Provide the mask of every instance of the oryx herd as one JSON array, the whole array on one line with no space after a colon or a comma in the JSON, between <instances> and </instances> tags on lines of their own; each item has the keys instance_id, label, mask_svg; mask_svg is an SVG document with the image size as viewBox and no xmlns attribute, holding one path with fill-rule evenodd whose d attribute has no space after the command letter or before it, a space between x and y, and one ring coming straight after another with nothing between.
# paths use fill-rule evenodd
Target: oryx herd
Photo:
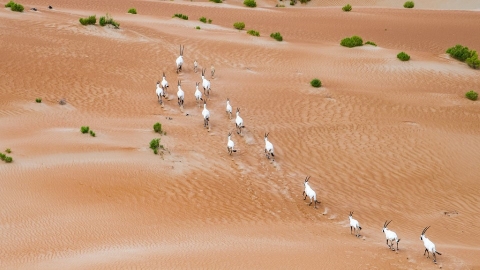
<instances>
[{"instance_id":1,"label":"oryx herd","mask_svg":"<svg viewBox=\"0 0 480 270\"><path fill-rule=\"evenodd\" d=\"M203 95L199 88L200 82L195 83L196 88L194 94L197 106L201 106L203 100L203 107L202 114L204 121L204 127L210 129L210 112L207 108L207 104L211 91L211 86L210 81L205 78L206 69L202 68L201 73L201 83L203 90ZM399 250L398 245L400 241L395 232L387 228L391 221L386 220L381 231L385 234L387 247L394 251ZM424 242L425 249L424 256L426 252L429 259L432 252L434 262L436 263L436 254L441 255L435 248L435 244L426 237L425 233L430 226L423 229L420 239ZM310 186L309 182L310 176L307 176L304 181L304 192L303 190L304 201L308 196L310 199L309 207L313 202L315 210L319 202L315 191ZM168 89L169 85L166 79L165 71L163 77L162 82L158 81L156 87L156 93L159 103L163 106L163 98L168 98ZM274 161L275 157L273 144L268 139L269 133L264 133L265 146L264 149L265 156L270 160ZM354 232L356 237L360 237L360 231L362 228L359 222L353 218L353 211L348 215L351 234ZM235 123L237 134L241 135L244 128L245 128L243 119L240 116L240 108L236 108L236 114ZM183 56L185 47L180 45L180 54L176 60L176 74L183 72L184 61ZM177 98L178 104L183 111L185 94L181 87L181 79L176 82L178 87L177 94ZM227 151L230 156L237 151L234 147L234 143L231 138L233 133L229 132L227 136ZM232 108L229 97L226 100L226 113L230 120L232 117ZM195 60L193 64L195 73L197 72L198 62ZM212 79L215 71L212 65ZM394 244L394 243L396 243L396 250Z\"/></svg>"}]
</instances>

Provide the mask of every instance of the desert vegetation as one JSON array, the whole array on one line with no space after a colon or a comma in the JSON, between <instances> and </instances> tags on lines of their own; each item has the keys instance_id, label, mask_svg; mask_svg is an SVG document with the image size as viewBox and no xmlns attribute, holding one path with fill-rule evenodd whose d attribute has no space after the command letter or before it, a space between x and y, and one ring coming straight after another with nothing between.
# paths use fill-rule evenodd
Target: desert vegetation
<instances>
[{"instance_id":1,"label":"desert vegetation","mask_svg":"<svg viewBox=\"0 0 480 270\"><path fill-rule=\"evenodd\" d=\"M13 158L9 156L8 156L5 154L0 152L0 159L5 162L7 163L11 163L13 160ZM9 153L11 152L6 152ZM9 150L8 148L7 150Z\"/></svg>"},{"instance_id":2,"label":"desert vegetation","mask_svg":"<svg viewBox=\"0 0 480 270\"><path fill-rule=\"evenodd\" d=\"M94 131L92 130L90 130L89 133L92 137L96 137L96 135Z\"/></svg>"},{"instance_id":3,"label":"desert vegetation","mask_svg":"<svg viewBox=\"0 0 480 270\"><path fill-rule=\"evenodd\" d=\"M212 20L210 19L205 18L207 17L202 17L198 19L200 20L200 21L204 23L208 23L211 24L212 22Z\"/></svg>"},{"instance_id":4,"label":"desert vegetation","mask_svg":"<svg viewBox=\"0 0 480 270\"><path fill-rule=\"evenodd\" d=\"M196 26L195 29L200 30L202 28L200 26Z\"/></svg>"},{"instance_id":5,"label":"desert vegetation","mask_svg":"<svg viewBox=\"0 0 480 270\"><path fill-rule=\"evenodd\" d=\"M248 30L247 33L253 36L260 36L260 33L258 31L252 30Z\"/></svg>"},{"instance_id":6,"label":"desert vegetation","mask_svg":"<svg viewBox=\"0 0 480 270\"><path fill-rule=\"evenodd\" d=\"M174 14L173 18L174 17L176 17L186 20L188 20L188 16L180 13L178 14Z\"/></svg>"},{"instance_id":7,"label":"desert vegetation","mask_svg":"<svg viewBox=\"0 0 480 270\"><path fill-rule=\"evenodd\" d=\"M99 22L99 23L101 26L105 26L109 24L113 26L117 29L118 29L120 24L112 19L108 13L104 16L100 17Z\"/></svg>"},{"instance_id":8,"label":"desert vegetation","mask_svg":"<svg viewBox=\"0 0 480 270\"><path fill-rule=\"evenodd\" d=\"M351 48L354 47L358 46L362 46L363 45L363 41L361 37L357 36L351 36L353 37L348 37L341 40L340 44L343 46Z\"/></svg>"},{"instance_id":9,"label":"desert vegetation","mask_svg":"<svg viewBox=\"0 0 480 270\"><path fill-rule=\"evenodd\" d=\"M24 11L24 9L23 5L16 3L12 1L9 2L4 6L11 9L11 11L22 12Z\"/></svg>"},{"instance_id":10,"label":"desert vegetation","mask_svg":"<svg viewBox=\"0 0 480 270\"><path fill-rule=\"evenodd\" d=\"M367 41L366 43L365 41L365 45L368 45L377 46L376 43L375 43L371 41Z\"/></svg>"},{"instance_id":11,"label":"desert vegetation","mask_svg":"<svg viewBox=\"0 0 480 270\"><path fill-rule=\"evenodd\" d=\"M233 26L235 26L233 27L239 30L243 30L245 27L245 23L243 22L235 22Z\"/></svg>"},{"instance_id":12,"label":"desert vegetation","mask_svg":"<svg viewBox=\"0 0 480 270\"><path fill-rule=\"evenodd\" d=\"M480 67L480 61L478 58L478 53L475 51L463 46L459 44L455 46L447 49L446 53L447 53L452 57L460 61L465 62L466 62L468 66L474 69L479 69Z\"/></svg>"},{"instance_id":13,"label":"desert vegetation","mask_svg":"<svg viewBox=\"0 0 480 270\"><path fill-rule=\"evenodd\" d=\"M37 98L35 99L36 103L41 103L42 101L42 99L41 98Z\"/></svg>"},{"instance_id":14,"label":"desert vegetation","mask_svg":"<svg viewBox=\"0 0 480 270\"><path fill-rule=\"evenodd\" d=\"M223 1L221 0L208 0L215 3L223 3Z\"/></svg>"},{"instance_id":15,"label":"desert vegetation","mask_svg":"<svg viewBox=\"0 0 480 270\"><path fill-rule=\"evenodd\" d=\"M133 14L137 14L137 12L135 8L130 8L128 11L128 13Z\"/></svg>"},{"instance_id":16,"label":"desert vegetation","mask_svg":"<svg viewBox=\"0 0 480 270\"><path fill-rule=\"evenodd\" d=\"M244 0L244 2L243 2L245 6L253 8L257 6L256 1L254 0Z\"/></svg>"},{"instance_id":17,"label":"desert vegetation","mask_svg":"<svg viewBox=\"0 0 480 270\"><path fill-rule=\"evenodd\" d=\"M410 56L404 52L399 52L401 53L397 54L397 58L401 60L402 61L406 61L410 60Z\"/></svg>"},{"instance_id":18,"label":"desert vegetation","mask_svg":"<svg viewBox=\"0 0 480 270\"><path fill-rule=\"evenodd\" d=\"M270 37L271 37L278 41L283 41L283 38L279 32L274 32L276 33L271 33Z\"/></svg>"},{"instance_id":19,"label":"desert vegetation","mask_svg":"<svg viewBox=\"0 0 480 270\"><path fill-rule=\"evenodd\" d=\"M478 93L472 90L471 90L469 91L465 94L465 97L470 100L474 101L478 99Z\"/></svg>"},{"instance_id":20,"label":"desert vegetation","mask_svg":"<svg viewBox=\"0 0 480 270\"><path fill-rule=\"evenodd\" d=\"M81 133L85 134L89 132L90 129L89 126L82 126L80 130L81 132Z\"/></svg>"},{"instance_id":21,"label":"desert vegetation","mask_svg":"<svg viewBox=\"0 0 480 270\"><path fill-rule=\"evenodd\" d=\"M11 153L11 149L9 148L8 148L4 151L9 154Z\"/></svg>"},{"instance_id":22,"label":"desert vegetation","mask_svg":"<svg viewBox=\"0 0 480 270\"><path fill-rule=\"evenodd\" d=\"M312 87L318 88L321 87L322 83L321 82L318 78L314 78L310 83Z\"/></svg>"},{"instance_id":23,"label":"desert vegetation","mask_svg":"<svg viewBox=\"0 0 480 270\"><path fill-rule=\"evenodd\" d=\"M79 21L82 25L94 25L96 22L96 15L94 15L84 18L80 18Z\"/></svg>"},{"instance_id":24,"label":"desert vegetation","mask_svg":"<svg viewBox=\"0 0 480 270\"><path fill-rule=\"evenodd\" d=\"M155 138L150 141L150 146L148 147L153 150L154 154L158 154L158 150L161 149L163 150L164 148L164 146L160 144L160 138Z\"/></svg>"},{"instance_id":25,"label":"desert vegetation","mask_svg":"<svg viewBox=\"0 0 480 270\"><path fill-rule=\"evenodd\" d=\"M348 4L343 7L342 8L343 11L348 12L352 10L352 6L349 4Z\"/></svg>"},{"instance_id":26,"label":"desert vegetation","mask_svg":"<svg viewBox=\"0 0 480 270\"><path fill-rule=\"evenodd\" d=\"M414 2L412 1L408 1L406 2L405 2L403 6L405 7L403 8L413 8L414 6Z\"/></svg>"}]
</instances>

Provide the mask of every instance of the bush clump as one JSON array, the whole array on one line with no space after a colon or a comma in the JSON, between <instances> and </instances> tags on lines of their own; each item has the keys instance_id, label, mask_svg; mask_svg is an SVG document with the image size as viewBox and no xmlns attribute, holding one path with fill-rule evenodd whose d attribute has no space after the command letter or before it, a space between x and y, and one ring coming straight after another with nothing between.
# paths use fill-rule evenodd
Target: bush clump
<instances>
[{"instance_id":1,"label":"bush clump","mask_svg":"<svg viewBox=\"0 0 480 270\"><path fill-rule=\"evenodd\" d=\"M82 25L94 25L96 22L96 15L91 15L93 16L90 16L86 18L80 18L79 21Z\"/></svg>"},{"instance_id":2,"label":"bush clump","mask_svg":"<svg viewBox=\"0 0 480 270\"><path fill-rule=\"evenodd\" d=\"M89 133L92 137L96 137L96 135L94 131L92 130L90 130Z\"/></svg>"},{"instance_id":3,"label":"bush clump","mask_svg":"<svg viewBox=\"0 0 480 270\"><path fill-rule=\"evenodd\" d=\"M36 98L35 102L36 100L36 103L41 103L42 101L42 99L40 98Z\"/></svg>"},{"instance_id":4,"label":"bush clump","mask_svg":"<svg viewBox=\"0 0 480 270\"><path fill-rule=\"evenodd\" d=\"M82 126L81 129L81 133L83 133L84 134L89 132L89 126Z\"/></svg>"},{"instance_id":5,"label":"bush clump","mask_svg":"<svg viewBox=\"0 0 480 270\"><path fill-rule=\"evenodd\" d=\"M24 10L24 9L23 5L16 3L12 1L9 2L4 6L8 8L8 7L13 11L19 12L23 12Z\"/></svg>"},{"instance_id":6,"label":"bush clump","mask_svg":"<svg viewBox=\"0 0 480 270\"><path fill-rule=\"evenodd\" d=\"M200 21L204 23L208 22L207 21L207 18L206 17L203 17L199 18Z\"/></svg>"},{"instance_id":7,"label":"bush clump","mask_svg":"<svg viewBox=\"0 0 480 270\"><path fill-rule=\"evenodd\" d=\"M195 29L200 30L202 28L200 26L196 26Z\"/></svg>"},{"instance_id":8,"label":"bush clump","mask_svg":"<svg viewBox=\"0 0 480 270\"><path fill-rule=\"evenodd\" d=\"M259 32L254 30L248 30L247 33L253 36L258 36L256 37L260 36Z\"/></svg>"},{"instance_id":9,"label":"bush clump","mask_svg":"<svg viewBox=\"0 0 480 270\"><path fill-rule=\"evenodd\" d=\"M352 6L349 4L348 4L343 7L342 8L343 11L348 12L352 10Z\"/></svg>"},{"instance_id":10,"label":"bush clump","mask_svg":"<svg viewBox=\"0 0 480 270\"><path fill-rule=\"evenodd\" d=\"M315 78L310 82L311 86L318 88L321 87L322 83L321 82L318 78Z\"/></svg>"},{"instance_id":11,"label":"bush clump","mask_svg":"<svg viewBox=\"0 0 480 270\"><path fill-rule=\"evenodd\" d=\"M158 122L154 124L153 127L154 131L157 133L163 134L161 133L163 132L161 123Z\"/></svg>"},{"instance_id":12,"label":"bush clump","mask_svg":"<svg viewBox=\"0 0 480 270\"><path fill-rule=\"evenodd\" d=\"M405 2L403 6L405 7L403 8L413 8L414 6L414 2L412 1L408 1L406 2Z\"/></svg>"},{"instance_id":13,"label":"bush clump","mask_svg":"<svg viewBox=\"0 0 480 270\"><path fill-rule=\"evenodd\" d=\"M244 0L244 2L243 2L245 6L253 8L257 6L256 1L254 0Z\"/></svg>"},{"instance_id":14,"label":"bush clump","mask_svg":"<svg viewBox=\"0 0 480 270\"><path fill-rule=\"evenodd\" d=\"M0 154L0 158L3 162L5 160L6 156L5 154L1 153Z\"/></svg>"},{"instance_id":15,"label":"bush clump","mask_svg":"<svg viewBox=\"0 0 480 270\"><path fill-rule=\"evenodd\" d=\"M410 56L404 52L399 52L401 53L397 54L397 58L401 60L402 61L406 61L410 60Z\"/></svg>"},{"instance_id":16,"label":"bush clump","mask_svg":"<svg viewBox=\"0 0 480 270\"><path fill-rule=\"evenodd\" d=\"M154 138L156 139L152 139L150 143L150 150L151 148L154 152L154 154L158 154L158 149L164 149L164 146L160 144L160 138Z\"/></svg>"},{"instance_id":17,"label":"bush clump","mask_svg":"<svg viewBox=\"0 0 480 270\"><path fill-rule=\"evenodd\" d=\"M215 3L223 3L223 1L221 0L208 0Z\"/></svg>"},{"instance_id":18,"label":"bush clump","mask_svg":"<svg viewBox=\"0 0 480 270\"><path fill-rule=\"evenodd\" d=\"M5 151L5 152L10 154L11 153L11 149L9 148L8 147Z\"/></svg>"},{"instance_id":19,"label":"bush clump","mask_svg":"<svg viewBox=\"0 0 480 270\"><path fill-rule=\"evenodd\" d=\"M174 17L176 17L186 20L188 20L188 16L183 14L174 14L173 18Z\"/></svg>"},{"instance_id":20,"label":"bush clump","mask_svg":"<svg viewBox=\"0 0 480 270\"><path fill-rule=\"evenodd\" d=\"M371 41L369 41L365 42L366 46L368 43L368 45L377 46L376 43L375 43Z\"/></svg>"},{"instance_id":21,"label":"bush clump","mask_svg":"<svg viewBox=\"0 0 480 270\"><path fill-rule=\"evenodd\" d=\"M474 101L478 99L478 93L472 90L468 91L465 95L467 99L468 98L470 100Z\"/></svg>"},{"instance_id":22,"label":"bush clump","mask_svg":"<svg viewBox=\"0 0 480 270\"><path fill-rule=\"evenodd\" d=\"M13 161L12 157L10 157L2 153L0 153L0 158L1 160L6 162L7 163L11 163Z\"/></svg>"},{"instance_id":23,"label":"bush clump","mask_svg":"<svg viewBox=\"0 0 480 270\"><path fill-rule=\"evenodd\" d=\"M271 37L278 41L283 41L283 38L279 32L274 32L276 33L271 33L270 37Z\"/></svg>"},{"instance_id":24,"label":"bush clump","mask_svg":"<svg viewBox=\"0 0 480 270\"><path fill-rule=\"evenodd\" d=\"M105 25L109 24L113 26L117 29L118 29L120 24L112 19L109 14L105 14L107 15L105 16L100 17L99 22L100 25L103 26L107 26Z\"/></svg>"},{"instance_id":25,"label":"bush clump","mask_svg":"<svg viewBox=\"0 0 480 270\"><path fill-rule=\"evenodd\" d=\"M233 26L235 26L233 27L239 30L243 30L245 27L245 23L243 22L235 22Z\"/></svg>"},{"instance_id":26,"label":"bush clump","mask_svg":"<svg viewBox=\"0 0 480 270\"><path fill-rule=\"evenodd\" d=\"M137 12L135 8L130 8L128 11L128 13L133 14L137 14Z\"/></svg>"},{"instance_id":27,"label":"bush clump","mask_svg":"<svg viewBox=\"0 0 480 270\"><path fill-rule=\"evenodd\" d=\"M361 37L357 36L351 36L353 37L349 37L342 39L340 44L343 46L351 48L354 47L358 46L362 46L363 45L363 41Z\"/></svg>"},{"instance_id":28,"label":"bush clump","mask_svg":"<svg viewBox=\"0 0 480 270\"><path fill-rule=\"evenodd\" d=\"M468 66L475 69L479 69L480 67L480 61L478 58L478 53L475 51L461 45L457 44L456 46L449 48L448 48L446 52L452 57L463 62L466 62Z\"/></svg>"}]
</instances>

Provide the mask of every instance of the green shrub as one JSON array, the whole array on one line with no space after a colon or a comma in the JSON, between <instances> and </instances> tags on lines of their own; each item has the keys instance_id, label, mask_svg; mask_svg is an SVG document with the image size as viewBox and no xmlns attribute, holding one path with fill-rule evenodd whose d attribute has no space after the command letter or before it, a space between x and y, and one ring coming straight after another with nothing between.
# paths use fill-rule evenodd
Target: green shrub
<instances>
[{"instance_id":1,"label":"green shrub","mask_svg":"<svg viewBox=\"0 0 480 270\"><path fill-rule=\"evenodd\" d=\"M377 46L374 42L370 41L368 41L366 42L364 43L366 44L374 46Z\"/></svg>"},{"instance_id":2,"label":"green shrub","mask_svg":"<svg viewBox=\"0 0 480 270\"><path fill-rule=\"evenodd\" d=\"M183 14L174 14L173 18L174 17L176 17L186 20L188 20L188 16Z\"/></svg>"},{"instance_id":3,"label":"green shrub","mask_svg":"<svg viewBox=\"0 0 480 270\"><path fill-rule=\"evenodd\" d=\"M406 61L410 60L410 56L404 52L399 52L401 53L397 54L397 58L401 60L402 61Z\"/></svg>"},{"instance_id":4,"label":"green shrub","mask_svg":"<svg viewBox=\"0 0 480 270\"><path fill-rule=\"evenodd\" d=\"M89 132L89 126L82 126L81 129L81 133L83 133L84 134Z\"/></svg>"},{"instance_id":5,"label":"green shrub","mask_svg":"<svg viewBox=\"0 0 480 270\"><path fill-rule=\"evenodd\" d=\"M276 4L276 7L284 7L286 6L282 4L278 5L280 4Z\"/></svg>"},{"instance_id":6,"label":"green shrub","mask_svg":"<svg viewBox=\"0 0 480 270\"><path fill-rule=\"evenodd\" d=\"M207 18L205 17L201 17L199 20L204 23L208 22L207 21Z\"/></svg>"},{"instance_id":7,"label":"green shrub","mask_svg":"<svg viewBox=\"0 0 480 270\"><path fill-rule=\"evenodd\" d=\"M135 14L137 14L137 12L135 8L132 8L128 10L128 13Z\"/></svg>"},{"instance_id":8,"label":"green shrub","mask_svg":"<svg viewBox=\"0 0 480 270\"><path fill-rule=\"evenodd\" d=\"M403 6L405 7L403 8L413 8L414 6L414 2L412 1L408 1L406 2L405 2Z\"/></svg>"},{"instance_id":9,"label":"green shrub","mask_svg":"<svg viewBox=\"0 0 480 270\"><path fill-rule=\"evenodd\" d=\"M473 55L469 58L466 59L466 64L467 62L468 66L474 69L479 69L480 67L480 61L478 57L478 55L476 51L473 51Z\"/></svg>"},{"instance_id":10,"label":"green shrub","mask_svg":"<svg viewBox=\"0 0 480 270\"><path fill-rule=\"evenodd\" d=\"M82 25L94 25L96 22L96 15L91 15L93 16L90 16L86 18L80 18L79 21Z\"/></svg>"},{"instance_id":11,"label":"green shrub","mask_svg":"<svg viewBox=\"0 0 480 270\"><path fill-rule=\"evenodd\" d=\"M6 156L5 159L6 164L7 163L11 163L13 161L12 157Z\"/></svg>"},{"instance_id":12,"label":"green shrub","mask_svg":"<svg viewBox=\"0 0 480 270\"><path fill-rule=\"evenodd\" d=\"M348 12L352 10L352 6L349 4L348 4L343 7L342 8L343 11Z\"/></svg>"},{"instance_id":13,"label":"green shrub","mask_svg":"<svg viewBox=\"0 0 480 270\"><path fill-rule=\"evenodd\" d=\"M5 160L6 156L5 154L1 153L0 154L0 158L3 162Z\"/></svg>"},{"instance_id":14,"label":"green shrub","mask_svg":"<svg viewBox=\"0 0 480 270\"><path fill-rule=\"evenodd\" d=\"M340 44L343 46L351 48L354 47L358 46L362 46L363 45L363 41L361 37L357 36L351 36L353 37L349 37L342 39Z\"/></svg>"},{"instance_id":15,"label":"green shrub","mask_svg":"<svg viewBox=\"0 0 480 270\"><path fill-rule=\"evenodd\" d=\"M11 7L9 8L13 11L19 12L23 12L24 10L24 9L23 5L16 3L12 1L8 2L5 6L6 8Z\"/></svg>"},{"instance_id":16,"label":"green shrub","mask_svg":"<svg viewBox=\"0 0 480 270\"><path fill-rule=\"evenodd\" d=\"M254 30L248 30L247 33L253 36L258 36L256 37L260 36L259 32Z\"/></svg>"},{"instance_id":17,"label":"green shrub","mask_svg":"<svg viewBox=\"0 0 480 270\"><path fill-rule=\"evenodd\" d=\"M41 103L42 101L42 99L40 98L36 98L35 102L36 100L36 103Z\"/></svg>"},{"instance_id":18,"label":"green shrub","mask_svg":"<svg viewBox=\"0 0 480 270\"><path fill-rule=\"evenodd\" d=\"M223 3L223 1L221 0L208 0L215 3Z\"/></svg>"},{"instance_id":19,"label":"green shrub","mask_svg":"<svg viewBox=\"0 0 480 270\"><path fill-rule=\"evenodd\" d=\"M100 17L99 22L100 25L103 26L107 26L105 25L109 24L113 26L117 29L118 29L120 24L112 19L109 14L105 14L107 15L105 16Z\"/></svg>"},{"instance_id":20,"label":"green shrub","mask_svg":"<svg viewBox=\"0 0 480 270\"><path fill-rule=\"evenodd\" d=\"M158 154L158 149L161 148L159 149L164 149L164 146L160 144L160 138L154 138L156 139L152 139L150 143L150 147L154 152L154 154Z\"/></svg>"},{"instance_id":21,"label":"green shrub","mask_svg":"<svg viewBox=\"0 0 480 270\"><path fill-rule=\"evenodd\" d=\"M300 0L300 1L301 4L305 4L309 2L311 0Z\"/></svg>"},{"instance_id":22,"label":"green shrub","mask_svg":"<svg viewBox=\"0 0 480 270\"><path fill-rule=\"evenodd\" d=\"M92 137L96 137L96 135L94 131L92 130L89 131L89 132Z\"/></svg>"},{"instance_id":23,"label":"green shrub","mask_svg":"<svg viewBox=\"0 0 480 270\"><path fill-rule=\"evenodd\" d=\"M196 26L195 29L200 30L202 28L200 26Z\"/></svg>"},{"instance_id":24,"label":"green shrub","mask_svg":"<svg viewBox=\"0 0 480 270\"><path fill-rule=\"evenodd\" d=\"M245 23L241 22L235 22L233 26L235 26L233 27L239 30L243 30L245 27Z\"/></svg>"},{"instance_id":25,"label":"green shrub","mask_svg":"<svg viewBox=\"0 0 480 270\"><path fill-rule=\"evenodd\" d=\"M154 124L153 127L153 128L156 133L160 133L160 135L163 131L162 132L162 127L161 123L158 122Z\"/></svg>"},{"instance_id":26,"label":"green shrub","mask_svg":"<svg viewBox=\"0 0 480 270\"><path fill-rule=\"evenodd\" d=\"M474 101L478 99L478 93L474 92L476 91L470 90L472 91L469 91L465 94L466 98L470 99L470 100Z\"/></svg>"},{"instance_id":27,"label":"green shrub","mask_svg":"<svg viewBox=\"0 0 480 270\"><path fill-rule=\"evenodd\" d=\"M5 151L5 152L10 154L11 153L11 149L9 148L8 147Z\"/></svg>"},{"instance_id":28,"label":"green shrub","mask_svg":"<svg viewBox=\"0 0 480 270\"><path fill-rule=\"evenodd\" d=\"M321 87L322 84L320 80L316 78L314 79L310 82L311 86L318 88Z\"/></svg>"},{"instance_id":29,"label":"green shrub","mask_svg":"<svg viewBox=\"0 0 480 270\"><path fill-rule=\"evenodd\" d=\"M245 6L254 8L254 7L258 6L257 5L255 0L244 0L244 2L243 2Z\"/></svg>"},{"instance_id":30,"label":"green shrub","mask_svg":"<svg viewBox=\"0 0 480 270\"><path fill-rule=\"evenodd\" d=\"M210 19L208 19L208 24L211 24L212 22L212 20Z\"/></svg>"},{"instance_id":31,"label":"green shrub","mask_svg":"<svg viewBox=\"0 0 480 270\"><path fill-rule=\"evenodd\" d=\"M276 33L271 33L270 37L271 37L278 41L282 41L283 39L283 38L279 32L274 32Z\"/></svg>"},{"instance_id":32,"label":"green shrub","mask_svg":"<svg viewBox=\"0 0 480 270\"><path fill-rule=\"evenodd\" d=\"M154 149L153 151L156 156L158 153L158 149Z\"/></svg>"}]
</instances>

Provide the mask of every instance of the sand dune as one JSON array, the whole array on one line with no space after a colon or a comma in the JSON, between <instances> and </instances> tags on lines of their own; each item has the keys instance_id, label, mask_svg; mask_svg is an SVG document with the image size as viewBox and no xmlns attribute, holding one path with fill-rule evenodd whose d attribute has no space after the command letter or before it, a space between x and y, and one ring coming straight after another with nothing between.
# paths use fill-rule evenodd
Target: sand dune
<instances>
[{"instance_id":1,"label":"sand dune","mask_svg":"<svg viewBox=\"0 0 480 270\"><path fill-rule=\"evenodd\" d=\"M480 74L445 54L445 49L459 43L480 51L479 26L477 1L422 1L412 10L402 9L402 1L351 1L353 12L341 12L339 1L319 1L293 7L273 8L277 1L259 1L256 10L242 7L241 1L227 0L223 5L204 1L49 1L34 0L24 4L23 14L1 8L0 43L0 150L12 148L13 164L0 163L0 239L0 269L105 269L128 268L163 269L177 268L332 269L474 269L480 267L477 222L480 190L477 171L480 148L480 105L462 97L470 88L479 92ZM201 109L194 100L195 82L201 82L200 72L193 73L193 60L206 70L213 89L207 102L211 115L211 130L204 129ZM77 18L97 14L97 18L109 12L120 24L120 29L80 25ZM437 265L422 255L421 229L431 224L427 235L441 253ZM393 220L389 227L401 237L399 252L387 250L381 224L388 218ZM235 119L225 115L225 101L229 98L233 108L239 107L246 126L242 135L235 134ZM340 39L357 34L379 45L350 49L339 46ZM304 176L311 175L310 184L321 202L317 211L302 198ZM158 104L154 87L164 71L167 76L169 97L163 107ZM359 240L349 233L348 211L363 224L362 236ZM174 73L179 44L185 45L185 65L181 74ZM247 29L259 30L262 37L253 37L231 27L235 21L245 21ZM181 79L186 101L182 112L176 103L176 81ZM265 159L264 132L275 146L275 161ZM158 136L166 149L163 154L155 156L147 143ZM230 157L226 151L227 134L232 131L237 152ZM79 133L79 127L87 125L97 133L95 138ZM161 137L152 130L154 122L161 122L167 134ZM413 58L407 62L397 61L396 54L404 50ZM313 77L322 79L323 88L315 89L308 84ZM280 31L285 41L276 43L268 34ZM188 14L189 21L172 18L173 13ZM214 20L210 25L197 21L201 15ZM125 13L131 7L137 8L137 16ZM216 70L214 79L209 74L212 64ZM37 6L38 13L27 10ZM57 104L64 97L66 105Z\"/></svg>"}]
</instances>

